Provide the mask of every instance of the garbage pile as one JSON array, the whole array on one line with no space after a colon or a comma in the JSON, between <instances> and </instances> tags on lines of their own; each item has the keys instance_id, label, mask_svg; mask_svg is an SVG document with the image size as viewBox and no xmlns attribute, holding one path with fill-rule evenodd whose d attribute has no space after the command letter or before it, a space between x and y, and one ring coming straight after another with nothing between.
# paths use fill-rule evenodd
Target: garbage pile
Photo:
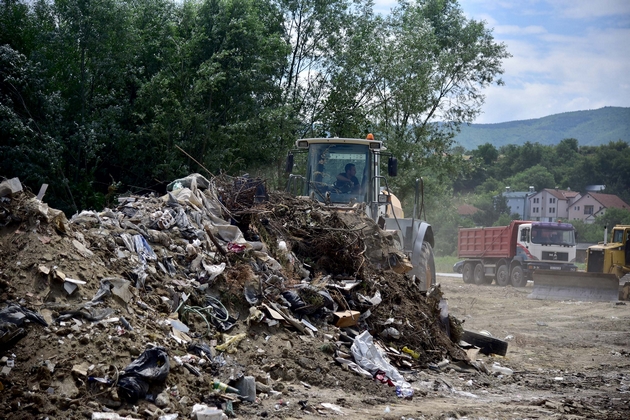
<instances>
[{"instance_id":1,"label":"garbage pile","mask_svg":"<svg viewBox=\"0 0 630 420\"><path fill-rule=\"evenodd\" d=\"M467 354L457 345L462 331L459 322L445 313L439 286L424 294L401 272L407 258L397 250L394 239L366 217L360 205L342 212L280 192L267 192L263 181L245 177L218 176L210 179L194 174L171 183L167 195L121 196L115 208L77 213L70 220L22 187L17 178L0 184L0 358L0 412L13 413L13 418L69 418L85 416L96 418L212 418L216 414L256 418L281 410L335 415L337 408L329 403L311 407L303 397L299 406L288 406L287 396L296 392L296 383L304 387L369 389L368 394L413 399L414 389L406 373L443 366L445 362L468 362Z\"/></svg>"}]
</instances>

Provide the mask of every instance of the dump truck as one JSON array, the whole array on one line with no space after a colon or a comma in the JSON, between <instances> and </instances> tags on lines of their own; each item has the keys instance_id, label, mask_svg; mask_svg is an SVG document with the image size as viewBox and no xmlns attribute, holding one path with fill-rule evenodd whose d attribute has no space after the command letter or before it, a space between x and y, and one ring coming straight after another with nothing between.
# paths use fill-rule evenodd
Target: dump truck
<instances>
[{"instance_id":1,"label":"dump truck","mask_svg":"<svg viewBox=\"0 0 630 420\"><path fill-rule=\"evenodd\" d=\"M336 211L363 211L378 224L381 229L392 232L393 236L398 238L400 249L410 260L412 267L407 274L415 277L415 283L423 290L427 290L435 284L436 278L433 250L434 242L433 230L430 224L417 218L422 208L422 179L416 180L416 192L412 217L406 219L399 201L389 188L388 178L381 173L381 165L386 166L382 159L387 157L387 176L392 177L397 176L397 159L387 151L382 141L375 140L371 134L366 139L346 138L309 138L296 140L295 149L287 154L286 170L289 174L287 188L292 194L318 201ZM295 165L298 173L293 173Z\"/></svg>"},{"instance_id":2,"label":"dump truck","mask_svg":"<svg viewBox=\"0 0 630 420\"><path fill-rule=\"evenodd\" d=\"M525 287L535 270L546 270L562 272L576 272L578 268L575 264L576 246L574 227L567 223L528 221L513 221L507 226L472 228L460 228L458 232L458 257L463 259L462 277L465 283L490 284L495 280L497 285L504 286L511 284L516 287Z\"/></svg>"},{"instance_id":3,"label":"dump truck","mask_svg":"<svg viewBox=\"0 0 630 420\"><path fill-rule=\"evenodd\" d=\"M537 271L534 275L534 291L527 297L539 299L559 300L572 299L594 301L616 301L620 299L627 300L630 286L624 286L625 282L630 282L630 225L618 225L613 228L609 243L608 238L608 228L604 229L604 241L589 247L587 251L586 271L564 275L546 270Z\"/></svg>"}]
</instances>

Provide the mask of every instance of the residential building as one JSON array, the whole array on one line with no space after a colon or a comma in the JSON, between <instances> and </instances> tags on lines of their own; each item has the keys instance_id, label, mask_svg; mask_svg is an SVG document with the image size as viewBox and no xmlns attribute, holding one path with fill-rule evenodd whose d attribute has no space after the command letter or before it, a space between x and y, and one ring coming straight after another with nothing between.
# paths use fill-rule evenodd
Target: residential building
<instances>
[{"instance_id":1,"label":"residential building","mask_svg":"<svg viewBox=\"0 0 630 420\"><path fill-rule=\"evenodd\" d=\"M510 191L510 187L506 187L506 191L502 194L506 199L507 205L509 209L510 215L515 213L519 215L520 220L529 220L530 216L530 211L529 202L528 198L536 193L532 185L527 192L521 191L514 192Z\"/></svg>"},{"instance_id":2,"label":"residential building","mask_svg":"<svg viewBox=\"0 0 630 420\"><path fill-rule=\"evenodd\" d=\"M596 217L604 214L608 208L617 208L630 210L630 206L617 196L612 194L607 194L595 192L587 192L585 195L574 201L571 205L568 214L569 220L581 220L587 223L593 223Z\"/></svg>"},{"instance_id":3,"label":"residential building","mask_svg":"<svg viewBox=\"0 0 630 420\"><path fill-rule=\"evenodd\" d=\"M541 191L533 194L528 197L529 204L530 220L538 221L555 222L567 220L569 217L569 208L582 196L577 192L572 191L569 189L563 190L557 189L544 189Z\"/></svg>"}]
</instances>

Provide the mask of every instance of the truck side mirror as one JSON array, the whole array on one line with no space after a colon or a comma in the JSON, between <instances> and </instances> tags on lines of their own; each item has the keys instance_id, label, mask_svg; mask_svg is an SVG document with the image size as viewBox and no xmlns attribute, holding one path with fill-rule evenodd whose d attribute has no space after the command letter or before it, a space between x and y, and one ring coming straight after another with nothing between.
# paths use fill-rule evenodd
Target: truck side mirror
<instances>
[{"instance_id":1,"label":"truck side mirror","mask_svg":"<svg viewBox=\"0 0 630 420\"><path fill-rule=\"evenodd\" d=\"M286 164L285 168L285 172L287 173L291 173L294 165L294 156L293 154L289 152L287 156Z\"/></svg>"},{"instance_id":2,"label":"truck side mirror","mask_svg":"<svg viewBox=\"0 0 630 420\"><path fill-rule=\"evenodd\" d=\"M394 157L389 157L388 162L388 175L391 177L396 177L397 175L397 159Z\"/></svg>"}]
</instances>

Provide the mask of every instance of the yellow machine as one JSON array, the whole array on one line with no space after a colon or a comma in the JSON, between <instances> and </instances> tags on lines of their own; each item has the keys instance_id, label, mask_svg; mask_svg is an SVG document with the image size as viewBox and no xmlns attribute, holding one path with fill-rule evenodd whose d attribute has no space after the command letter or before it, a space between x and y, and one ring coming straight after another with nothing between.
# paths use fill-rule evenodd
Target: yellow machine
<instances>
[{"instance_id":1,"label":"yellow machine","mask_svg":"<svg viewBox=\"0 0 630 420\"><path fill-rule=\"evenodd\" d=\"M586 271L590 273L601 273L614 274L619 280L630 272L630 225L618 225L613 228L610 242L608 242L606 233L604 242L588 248L587 257L587 266Z\"/></svg>"},{"instance_id":2,"label":"yellow machine","mask_svg":"<svg viewBox=\"0 0 630 420\"><path fill-rule=\"evenodd\" d=\"M534 285L534 290L528 297L536 299L546 299L557 300L572 299L594 301L616 301L620 299L627 300L630 292L630 286L624 286L625 282L630 282L630 225L618 225L613 228L610 242L608 242L608 234L606 229L603 242L589 247L587 251L586 272L577 272L569 273L546 270L538 270L533 273Z\"/></svg>"}]
</instances>

